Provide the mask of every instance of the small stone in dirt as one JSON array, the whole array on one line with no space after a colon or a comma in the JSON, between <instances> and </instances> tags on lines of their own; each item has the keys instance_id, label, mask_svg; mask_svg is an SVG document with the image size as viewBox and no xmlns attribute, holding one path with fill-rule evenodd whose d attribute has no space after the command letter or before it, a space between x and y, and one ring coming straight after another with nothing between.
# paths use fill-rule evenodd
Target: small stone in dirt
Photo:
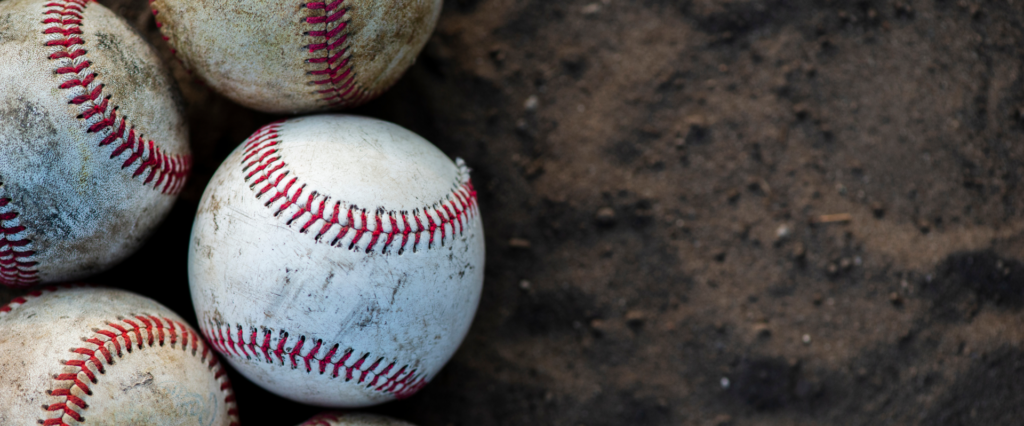
<instances>
[{"instance_id":1,"label":"small stone in dirt","mask_svg":"<svg viewBox=\"0 0 1024 426\"><path fill-rule=\"evenodd\" d=\"M835 264L837 263L832 262L827 265L826 270L827 274L830 276L834 276L838 273L839 269L838 265Z\"/></svg>"},{"instance_id":2,"label":"small stone in dirt","mask_svg":"<svg viewBox=\"0 0 1024 426\"><path fill-rule=\"evenodd\" d=\"M805 103L798 103L793 106L793 113L796 115L798 119L803 119L807 118L810 114L810 110L809 106Z\"/></svg>"},{"instance_id":3,"label":"small stone in dirt","mask_svg":"<svg viewBox=\"0 0 1024 426\"><path fill-rule=\"evenodd\" d=\"M853 260L847 257L843 257L845 258L840 259L839 265L840 269L845 270L843 271L848 270L853 266Z\"/></svg>"},{"instance_id":4,"label":"small stone in dirt","mask_svg":"<svg viewBox=\"0 0 1024 426\"><path fill-rule=\"evenodd\" d=\"M601 9L602 5L599 3L592 3L583 7L582 12L585 15L592 15L598 13Z\"/></svg>"},{"instance_id":5,"label":"small stone in dirt","mask_svg":"<svg viewBox=\"0 0 1024 426\"><path fill-rule=\"evenodd\" d=\"M812 340L810 335L808 334L803 334L803 335L801 338L801 342L806 345L808 345L810 344Z\"/></svg>"},{"instance_id":6,"label":"small stone in dirt","mask_svg":"<svg viewBox=\"0 0 1024 426\"><path fill-rule=\"evenodd\" d=\"M526 291L530 290L531 286L531 282L527 280L524 279L519 282L519 288L524 291Z\"/></svg>"},{"instance_id":7,"label":"small stone in dirt","mask_svg":"<svg viewBox=\"0 0 1024 426\"><path fill-rule=\"evenodd\" d=\"M635 310L630 310L625 314L624 318L627 326L635 332L639 332L643 328L647 315L643 311Z\"/></svg>"},{"instance_id":8,"label":"small stone in dirt","mask_svg":"<svg viewBox=\"0 0 1024 426\"><path fill-rule=\"evenodd\" d=\"M803 259L806 254L806 250L804 244L798 241L794 246L791 253L792 258L797 259Z\"/></svg>"},{"instance_id":9,"label":"small stone in dirt","mask_svg":"<svg viewBox=\"0 0 1024 426\"><path fill-rule=\"evenodd\" d=\"M531 245L530 241L525 239L519 238L511 238L508 243L511 248L520 249L530 249Z\"/></svg>"},{"instance_id":10,"label":"small stone in dirt","mask_svg":"<svg viewBox=\"0 0 1024 426\"><path fill-rule=\"evenodd\" d=\"M919 219L917 222L918 227L920 231L924 234L926 234L931 230L932 226L931 222L926 219Z\"/></svg>"},{"instance_id":11,"label":"small stone in dirt","mask_svg":"<svg viewBox=\"0 0 1024 426\"><path fill-rule=\"evenodd\" d=\"M898 306L902 304L903 300L901 296L896 292L891 292L889 295L889 299L892 304Z\"/></svg>"},{"instance_id":12,"label":"small stone in dirt","mask_svg":"<svg viewBox=\"0 0 1024 426\"><path fill-rule=\"evenodd\" d=\"M524 109L529 112L532 112L537 110L539 106L539 98L535 95L530 95L524 103Z\"/></svg>"},{"instance_id":13,"label":"small stone in dirt","mask_svg":"<svg viewBox=\"0 0 1024 426\"><path fill-rule=\"evenodd\" d=\"M780 242L784 240L790 236L792 231L790 227L786 224L782 224L777 227L776 232L776 241Z\"/></svg>"},{"instance_id":14,"label":"small stone in dirt","mask_svg":"<svg viewBox=\"0 0 1024 426\"><path fill-rule=\"evenodd\" d=\"M726 414L720 414L713 419L711 425L714 426L729 426L733 425L732 417ZM728 379L723 379L726 380Z\"/></svg>"},{"instance_id":15,"label":"small stone in dirt","mask_svg":"<svg viewBox=\"0 0 1024 426\"><path fill-rule=\"evenodd\" d=\"M756 337L766 338L771 336L771 330L768 324L763 322L760 322L753 325L752 329Z\"/></svg>"},{"instance_id":16,"label":"small stone in dirt","mask_svg":"<svg viewBox=\"0 0 1024 426\"><path fill-rule=\"evenodd\" d=\"M595 216L595 219L598 224L604 226L610 226L615 224L616 220L616 215L615 210L610 207L603 207L598 209Z\"/></svg>"},{"instance_id":17,"label":"small stone in dirt","mask_svg":"<svg viewBox=\"0 0 1024 426\"><path fill-rule=\"evenodd\" d=\"M728 202L733 203L737 201L741 193L738 189L734 188L732 188L727 192L726 197L728 201Z\"/></svg>"}]
</instances>

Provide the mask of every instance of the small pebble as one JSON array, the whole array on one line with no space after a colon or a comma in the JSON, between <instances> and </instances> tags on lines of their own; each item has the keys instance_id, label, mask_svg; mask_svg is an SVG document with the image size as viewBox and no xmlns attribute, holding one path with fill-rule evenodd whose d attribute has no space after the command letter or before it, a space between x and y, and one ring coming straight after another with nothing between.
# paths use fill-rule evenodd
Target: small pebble
<instances>
[{"instance_id":1,"label":"small pebble","mask_svg":"<svg viewBox=\"0 0 1024 426\"><path fill-rule=\"evenodd\" d=\"M853 264L853 261L849 258L845 257L840 260L839 265L840 269L845 270L847 270L851 268Z\"/></svg>"},{"instance_id":2,"label":"small pebble","mask_svg":"<svg viewBox=\"0 0 1024 426\"><path fill-rule=\"evenodd\" d=\"M811 342L811 336L808 334L804 334L801 338L802 343L806 345L809 345Z\"/></svg>"},{"instance_id":3,"label":"small pebble","mask_svg":"<svg viewBox=\"0 0 1024 426\"><path fill-rule=\"evenodd\" d=\"M713 418L712 425L717 426L730 426L733 424L732 417L726 414L721 414Z\"/></svg>"},{"instance_id":4,"label":"small pebble","mask_svg":"<svg viewBox=\"0 0 1024 426\"><path fill-rule=\"evenodd\" d=\"M598 209L596 213L595 218L598 224L606 226L614 225L616 221L616 214L614 210L610 207L603 207Z\"/></svg>"},{"instance_id":5,"label":"small pebble","mask_svg":"<svg viewBox=\"0 0 1024 426\"><path fill-rule=\"evenodd\" d=\"M722 377L720 380L720 386L724 389L729 389L731 383L729 379L726 377Z\"/></svg>"},{"instance_id":6,"label":"small pebble","mask_svg":"<svg viewBox=\"0 0 1024 426\"><path fill-rule=\"evenodd\" d=\"M771 330L768 324L763 322L757 323L752 327L753 333L754 331L755 336L764 338L771 336Z\"/></svg>"},{"instance_id":7,"label":"small pebble","mask_svg":"<svg viewBox=\"0 0 1024 426\"><path fill-rule=\"evenodd\" d=\"M798 241L793 247L791 254L792 258L797 259L803 259L806 254L806 250L804 244Z\"/></svg>"},{"instance_id":8,"label":"small pebble","mask_svg":"<svg viewBox=\"0 0 1024 426\"><path fill-rule=\"evenodd\" d=\"M536 95L532 95L528 97L524 103L524 109L531 112L536 110L539 106L539 100Z\"/></svg>"},{"instance_id":9,"label":"small pebble","mask_svg":"<svg viewBox=\"0 0 1024 426\"><path fill-rule=\"evenodd\" d=\"M530 290L531 286L531 282L529 281L524 279L519 282L519 288L522 290L526 291Z\"/></svg>"},{"instance_id":10,"label":"small pebble","mask_svg":"<svg viewBox=\"0 0 1024 426\"><path fill-rule=\"evenodd\" d=\"M791 230L789 226L785 224L777 226L776 233L776 239L779 241L783 240L790 236Z\"/></svg>"},{"instance_id":11,"label":"small pebble","mask_svg":"<svg viewBox=\"0 0 1024 426\"><path fill-rule=\"evenodd\" d=\"M531 247L530 241L522 238L511 238L508 243L510 247L518 249L527 249Z\"/></svg>"},{"instance_id":12,"label":"small pebble","mask_svg":"<svg viewBox=\"0 0 1024 426\"><path fill-rule=\"evenodd\" d=\"M889 299L891 303L895 305L899 305L902 304L902 297L896 292L891 292L889 295Z\"/></svg>"}]
</instances>

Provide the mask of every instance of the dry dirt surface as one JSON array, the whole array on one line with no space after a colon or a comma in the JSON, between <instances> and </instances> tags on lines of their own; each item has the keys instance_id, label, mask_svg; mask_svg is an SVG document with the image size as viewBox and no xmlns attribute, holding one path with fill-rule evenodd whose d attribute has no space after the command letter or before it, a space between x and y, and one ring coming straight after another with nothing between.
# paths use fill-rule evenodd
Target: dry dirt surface
<instances>
[{"instance_id":1,"label":"dry dirt surface","mask_svg":"<svg viewBox=\"0 0 1024 426\"><path fill-rule=\"evenodd\" d=\"M485 288L477 319L463 347L432 384L410 399L371 409L425 426L554 425L1017 425L1024 419L1024 59L1024 3L1020 0L785 1L779 0L448 0L438 29L416 64L391 92L355 112L404 125L473 167L489 244ZM168 220L137 255L94 281L148 294L194 321L186 280L186 249L192 219L204 186L222 159L253 130L277 117L254 113L212 94L174 63L143 0L101 0L135 25L172 65L188 104L196 171ZM249 425L295 425L320 410L276 398L231 372L242 420Z\"/></svg>"}]
</instances>

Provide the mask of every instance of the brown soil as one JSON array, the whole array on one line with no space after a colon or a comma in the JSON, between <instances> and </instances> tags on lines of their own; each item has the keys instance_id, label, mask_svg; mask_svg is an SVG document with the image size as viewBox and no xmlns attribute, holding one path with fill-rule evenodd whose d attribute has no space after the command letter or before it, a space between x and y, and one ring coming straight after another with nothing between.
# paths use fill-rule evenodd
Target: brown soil
<instances>
[{"instance_id":1,"label":"brown soil","mask_svg":"<svg viewBox=\"0 0 1024 426\"><path fill-rule=\"evenodd\" d=\"M775 0L448 0L438 29L414 68L387 95L356 111L407 126L473 167L488 237L486 286L476 322L461 350L433 383L413 398L371 409L425 426L464 425L1012 425L1024 418L1024 94L1024 4L1018 0L789 1ZM189 108L196 171L171 216L139 254L96 280L151 295L187 317L192 315L186 280L186 249L192 218L205 183L223 158L252 131L275 118L235 106L195 83L175 64ZM248 425L294 425L320 410L276 398L233 373L242 419ZM143 1L103 1L128 18L170 59Z\"/></svg>"}]
</instances>

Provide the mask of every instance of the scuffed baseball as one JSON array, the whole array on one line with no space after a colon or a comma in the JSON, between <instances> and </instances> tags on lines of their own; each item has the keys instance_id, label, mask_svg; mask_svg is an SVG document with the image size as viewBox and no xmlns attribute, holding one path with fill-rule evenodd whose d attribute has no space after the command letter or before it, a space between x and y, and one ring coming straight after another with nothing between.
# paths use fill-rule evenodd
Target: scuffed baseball
<instances>
[{"instance_id":1,"label":"scuffed baseball","mask_svg":"<svg viewBox=\"0 0 1024 426\"><path fill-rule=\"evenodd\" d=\"M174 52L184 65L213 89L240 104L261 111L277 113L294 113L351 107L372 99L394 84L413 63L435 28L442 5L442 0L295 0L291 1L151 0L151 6L158 26Z\"/></svg>"},{"instance_id":2,"label":"scuffed baseball","mask_svg":"<svg viewBox=\"0 0 1024 426\"><path fill-rule=\"evenodd\" d=\"M297 426L414 426L416 425L384 416L361 413L328 412L317 415Z\"/></svg>"},{"instance_id":3,"label":"scuffed baseball","mask_svg":"<svg viewBox=\"0 0 1024 426\"><path fill-rule=\"evenodd\" d=\"M186 124L170 78L150 47L120 18L101 5L87 0L8 0L0 3L0 92L0 214L0 284L23 288L38 283L74 280L107 269L135 251L169 211L185 179L190 163Z\"/></svg>"},{"instance_id":4,"label":"scuffed baseball","mask_svg":"<svg viewBox=\"0 0 1024 426\"><path fill-rule=\"evenodd\" d=\"M296 401L322 406L353 407L370 405L413 394L435 376L460 345L469 328L479 300L483 280L484 237L468 167L452 161L426 140L399 126L374 119L340 115L320 115L273 123L256 132L229 156L214 175L201 200L189 247L189 280L200 326L211 342L243 375L274 393Z\"/></svg>"},{"instance_id":5,"label":"scuffed baseball","mask_svg":"<svg viewBox=\"0 0 1024 426\"><path fill-rule=\"evenodd\" d=\"M237 426L238 422L232 389L213 351L208 349L201 337L175 313L150 299L120 290L78 286L36 290L0 308L0 425L180 425Z\"/></svg>"}]
</instances>

